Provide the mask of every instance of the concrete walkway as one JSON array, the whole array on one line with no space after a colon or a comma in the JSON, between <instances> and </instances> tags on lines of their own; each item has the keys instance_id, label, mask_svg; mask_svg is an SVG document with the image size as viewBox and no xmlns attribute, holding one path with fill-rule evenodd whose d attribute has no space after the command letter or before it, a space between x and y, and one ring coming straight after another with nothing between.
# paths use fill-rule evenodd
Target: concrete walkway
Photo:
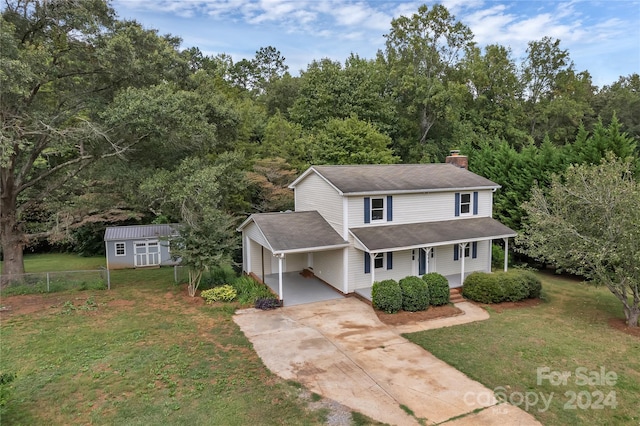
<instances>
[{"instance_id":1,"label":"concrete walkway","mask_svg":"<svg viewBox=\"0 0 640 426\"><path fill-rule=\"evenodd\" d=\"M464 313L458 316L439 318L417 322L410 324L394 326L393 329L400 334L405 333L410 333L452 326L489 319L490 317L487 311L470 302L461 302L454 305Z\"/></svg>"},{"instance_id":2,"label":"concrete walkway","mask_svg":"<svg viewBox=\"0 0 640 426\"><path fill-rule=\"evenodd\" d=\"M256 351L268 368L285 379L298 381L314 392L337 401L376 420L395 425L418 425L417 418L425 419L428 425L449 421L448 425L494 424L499 425L539 425L537 421L525 411L507 404L497 405L492 391L400 336L397 330L380 322L370 306L354 297L263 312L252 310L239 311L233 318L252 342ZM401 405L408 407L416 416L409 416Z\"/></svg>"}]
</instances>

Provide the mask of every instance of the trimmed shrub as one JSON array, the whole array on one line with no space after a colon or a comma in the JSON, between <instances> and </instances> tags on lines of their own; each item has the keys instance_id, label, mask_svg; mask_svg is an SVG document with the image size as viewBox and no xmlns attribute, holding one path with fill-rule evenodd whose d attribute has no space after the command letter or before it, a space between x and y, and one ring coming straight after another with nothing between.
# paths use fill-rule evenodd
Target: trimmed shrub
<instances>
[{"instance_id":1,"label":"trimmed shrub","mask_svg":"<svg viewBox=\"0 0 640 426\"><path fill-rule=\"evenodd\" d=\"M424 280L428 286L429 298L429 303L434 306L439 306L449 304L450 290L448 280L442 275L435 272L422 275L422 280Z\"/></svg>"},{"instance_id":2,"label":"trimmed shrub","mask_svg":"<svg viewBox=\"0 0 640 426\"><path fill-rule=\"evenodd\" d=\"M509 301L514 302L526 299L528 296L528 289L523 280L521 274L514 272L502 272L495 274L495 279L497 279L503 290L503 301Z\"/></svg>"},{"instance_id":3,"label":"trimmed shrub","mask_svg":"<svg viewBox=\"0 0 640 426\"><path fill-rule=\"evenodd\" d=\"M482 272L473 272L464 279L463 292L463 296L471 300L482 303L498 303L504 300L504 291L499 281L493 274Z\"/></svg>"},{"instance_id":4,"label":"trimmed shrub","mask_svg":"<svg viewBox=\"0 0 640 426\"><path fill-rule=\"evenodd\" d=\"M212 303L216 301L230 302L236 298L237 294L236 290L232 286L227 284L210 289L202 291L200 296L208 303Z\"/></svg>"},{"instance_id":5,"label":"trimmed shrub","mask_svg":"<svg viewBox=\"0 0 640 426\"><path fill-rule=\"evenodd\" d=\"M413 312L426 310L429 305L429 289L426 282L415 276L409 276L399 280L399 285L402 291L402 310Z\"/></svg>"},{"instance_id":6,"label":"trimmed shrub","mask_svg":"<svg viewBox=\"0 0 640 426\"><path fill-rule=\"evenodd\" d=\"M542 286L541 280L533 273L529 271L523 270L518 270L518 272L521 276L521 278L527 290L527 298L539 298L541 294Z\"/></svg>"},{"instance_id":7,"label":"trimmed shrub","mask_svg":"<svg viewBox=\"0 0 640 426\"><path fill-rule=\"evenodd\" d=\"M540 296L541 287L541 283L537 276L528 271L515 270L507 272L498 272L491 274L480 272L475 272L469 275L465 280L463 290L463 296L472 300L483 303L499 303L505 301L515 302L530 298L536 298Z\"/></svg>"},{"instance_id":8,"label":"trimmed shrub","mask_svg":"<svg viewBox=\"0 0 640 426\"><path fill-rule=\"evenodd\" d=\"M280 301L277 299L273 297L264 297L256 300L254 305L256 309L267 310L275 309L276 308L280 306Z\"/></svg>"},{"instance_id":9,"label":"trimmed shrub","mask_svg":"<svg viewBox=\"0 0 640 426\"><path fill-rule=\"evenodd\" d=\"M399 284L394 280L384 280L380 282L374 282L372 289L372 304L374 308L381 310L387 313L397 313L402 307L402 291Z\"/></svg>"}]
</instances>

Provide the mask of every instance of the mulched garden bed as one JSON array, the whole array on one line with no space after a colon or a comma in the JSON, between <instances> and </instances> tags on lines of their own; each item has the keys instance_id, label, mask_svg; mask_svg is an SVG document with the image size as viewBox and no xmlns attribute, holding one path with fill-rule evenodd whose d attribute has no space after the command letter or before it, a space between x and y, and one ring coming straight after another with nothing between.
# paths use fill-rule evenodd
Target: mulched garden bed
<instances>
[{"instance_id":1,"label":"mulched garden bed","mask_svg":"<svg viewBox=\"0 0 640 426\"><path fill-rule=\"evenodd\" d=\"M411 312L403 311L393 314L389 314L378 310L374 310L380 321L388 325L395 326L409 324L432 319L455 316L463 314L461 310L452 305L444 305L435 307L431 306L425 311Z\"/></svg>"}]
</instances>

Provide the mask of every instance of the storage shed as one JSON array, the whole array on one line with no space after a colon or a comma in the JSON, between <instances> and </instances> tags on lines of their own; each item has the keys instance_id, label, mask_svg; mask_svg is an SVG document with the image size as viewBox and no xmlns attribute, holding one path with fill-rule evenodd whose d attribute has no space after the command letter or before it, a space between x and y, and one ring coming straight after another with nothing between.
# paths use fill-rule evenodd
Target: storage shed
<instances>
[{"instance_id":1,"label":"storage shed","mask_svg":"<svg viewBox=\"0 0 640 426\"><path fill-rule=\"evenodd\" d=\"M168 237L178 235L178 224L154 224L150 225L141 225L110 227L106 229L104 238L105 244L107 269L120 269L146 267L165 265L174 265L180 262L172 259Z\"/></svg>"}]
</instances>

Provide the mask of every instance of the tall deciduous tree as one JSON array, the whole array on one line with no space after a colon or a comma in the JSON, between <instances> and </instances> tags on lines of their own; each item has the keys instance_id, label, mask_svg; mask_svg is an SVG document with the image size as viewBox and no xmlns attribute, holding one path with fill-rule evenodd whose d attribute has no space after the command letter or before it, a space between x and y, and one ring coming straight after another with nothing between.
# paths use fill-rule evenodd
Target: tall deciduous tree
<instances>
[{"instance_id":1,"label":"tall deciduous tree","mask_svg":"<svg viewBox=\"0 0 640 426\"><path fill-rule=\"evenodd\" d=\"M537 143L541 143L547 134L555 144L564 144L569 142L573 137L575 129L585 117L590 118L593 113L591 106L594 89L589 72L576 72L567 50L560 47L560 40L544 36L542 40L529 42L526 58L523 63L521 79L526 89L524 103L529 125L529 134Z\"/></svg>"},{"instance_id":2,"label":"tall deciduous tree","mask_svg":"<svg viewBox=\"0 0 640 426\"><path fill-rule=\"evenodd\" d=\"M251 190L252 210L258 212L268 212L293 210L295 206L293 191L287 186L296 179L298 172L294 169L282 158L265 158L255 162L251 171L247 171L247 180Z\"/></svg>"},{"instance_id":3,"label":"tall deciduous tree","mask_svg":"<svg viewBox=\"0 0 640 426\"><path fill-rule=\"evenodd\" d=\"M23 274L23 248L30 240L24 221L38 205L71 194L82 173L96 160L125 155L136 145L146 142L164 143L165 139L156 136L167 131L173 137L189 135L189 141L195 135L177 128L186 123L203 139L208 139L208 132L200 132L201 122L194 128L199 116L189 107L188 97L167 89L167 82L185 75L188 68L176 51L178 40L170 37L159 37L155 31L144 30L135 22L115 21L113 12L104 0L72 1L16 1L8 2L0 17L0 79L2 94L0 98L0 116L2 128L0 143L0 237L4 259L3 275ZM133 128L122 131L131 120ZM184 112L180 117L172 116L175 111ZM119 114L121 120L108 122Z\"/></svg>"},{"instance_id":4,"label":"tall deciduous tree","mask_svg":"<svg viewBox=\"0 0 640 426\"><path fill-rule=\"evenodd\" d=\"M388 90L386 66L379 60L367 60L353 54L345 62L344 67L340 62L327 59L312 62L299 78L300 92L290 112L291 119L308 129L325 124L329 120L335 118L345 119L355 114L362 120L370 122L383 132L390 133L394 130L394 125L395 114L392 97Z\"/></svg>"},{"instance_id":5,"label":"tall deciduous tree","mask_svg":"<svg viewBox=\"0 0 640 426\"><path fill-rule=\"evenodd\" d=\"M526 254L532 257L552 264L561 269L584 277L596 284L604 285L620 300L629 327L638 327L640 312L640 228L640 184L633 179L630 162L617 159L612 155L597 165L571 166L564 175L564 181L558 177L554 178L551 187L546 195L540 187L534 188L530 202L523 204L529 219L517 240Z\"/></svg>"},{"instance_id":6,"label":"tall deciduous tree","mask_svg":"<svg viewBox=\"0 0 640 426\"><path fill-rule=\"evenodd\" d=\"M418 11L410 17L402 16L391 21L391 31L386 37L386 45L385 58L388 65L395 94L406 114L416 122L418 130L416 140L423 145L427 141L429 132L436 122L443 117L462 92L466 91L465 81L461 81L456 74L464 56L473 45L473 36L469 28L455 19L444 6L437 4L430 9L425 5L421 6Z\"/></svg>"},{"instance_id":7,"label":"tall deciduous tree","mask_svg":"<svg viewBox=\"0 0 640 426\"><path fill-rule=\"evenodd\" d=\"M360 120L355 116L345 119L332 119L322 128L308 136L312 154L312 164L390 164L398 162L399 158L393 155L393 151L390 147L391 139L377 130L372 124Z\"/></svg>"},{"instance_id":8,"label":"tall deciduous tree","mask_svg":"<svg viewBox=\"0 0 640 426\"><path fill-rule=\"evenodd\" d=\"M630 134L635 140L640 142L640 108L640 74L636 73L626 76L620 77L617 81L610 85L604 86L597 94L594 99L594 108L596 113L603 121L609 122L615 114L622 125L623 130Z\"/></svg>"},{"instance_id":9,"label":"tall deciduous tree","mask_svg":"<svg viewBox=\"0 0 640 426\"><path fill-rule=\"evenodd\" d=\"M532 140L529 136L523 123L525 118L522 102L523 87L518 75L517 67L509 49L499 45L490 45L485 48L484 55L479 48L474 48L465 59L465 65L468 76L467 86L468 90L467 101L461 113L462 120L456 123L463 126L467 124L472 126L471 140L463 135L458 136L456 140L467 140L472 143L494 138L506 140L515 148L523 147Z\"/></svg>"},{"instance_id":10,"label":"tall deciduous tree","mask_svg":"<svg viewBox=\"0 0 640 426\"><path fill-rule=\"evenodd\" d=\"M49 193L62 185L69 176L74 176L96 156L104 155L104 136L92 125L88 108L93 96L100 98L99 90L104 88L104 63L94 49L94 42L104 27L113 25L112 12L103 1L71 2L16 2L8 3L0 18L2 95L0 101L0 116L2 127L0 159L0 237L4 259L3 275L23 274L23 247L27 242L21 222L21 215L24 208L20 195L29 190L36 192L29 197L28 203L36 203Z\"/></svg>"}]
</instances>

